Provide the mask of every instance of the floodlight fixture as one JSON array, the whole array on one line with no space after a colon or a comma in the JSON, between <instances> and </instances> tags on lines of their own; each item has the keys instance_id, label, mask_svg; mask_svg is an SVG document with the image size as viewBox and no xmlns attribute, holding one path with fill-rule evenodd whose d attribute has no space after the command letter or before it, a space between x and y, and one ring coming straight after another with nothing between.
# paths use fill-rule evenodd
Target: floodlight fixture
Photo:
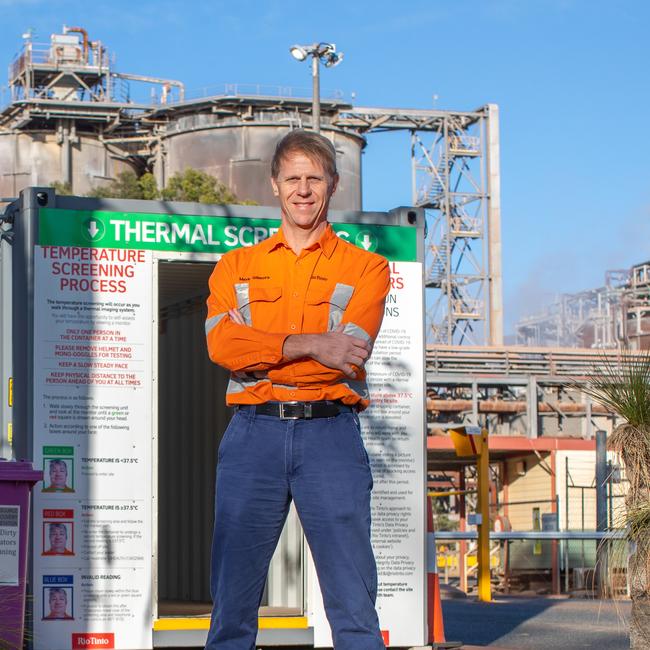
<instances>
[{"instance_id":1,"label":"floodlight fixture","mask_svg":"<svg viewBox=\"0 0 650 650\"><path fill-rule=\"evenodd\" d=\"M328 54L324 63L325 67L334 67L342 62L343 58L343 53L332 52Z\"/></svg>"},{"instance_id":2,"label":"floodlight fixture","mask_svg":"<svg viewBox=\"0 0 650 650\"><path fill-rule=\"evenodd\" d=\"M332 43L321 42L310 45L293 45L290 49L290 53L296 60L301 61L306 60L308 56L312 56L312 72L313 84L312 107L312 128L316 133L320 133L320 96L319 63L329 68L337 65L343 60L343 53L336 52L336 45Z\"/></svg>"},{"instance_id":3,"label":"floodlight fixture","mask_svg":"<svg viewBox=\"0 0 650 650\"><path fill-rule=\"evenodd\" d=\"M295 59L299 61L303 61L307 58L308 54L303 46L295 45L290 48L290 53Z\"/></svg>"}]
</instances>

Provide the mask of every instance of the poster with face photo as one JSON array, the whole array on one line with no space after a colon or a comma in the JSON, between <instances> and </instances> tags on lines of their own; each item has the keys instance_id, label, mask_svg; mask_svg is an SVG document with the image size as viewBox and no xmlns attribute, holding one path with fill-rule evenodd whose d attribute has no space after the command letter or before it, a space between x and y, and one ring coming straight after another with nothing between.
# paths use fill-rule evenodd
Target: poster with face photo
<instances>
[{"instance_id":1,"label":"poster with face photo","mask_svg":"<svg viewBox=\"0 0 650 650\"><path fill-rule=\"evenodd\" d=\"M43 598L42 621L69 620L74 620L74 591L72 583L73 579L72 576L44 576L45 579L49 578L47 585L43 587Z\"/></svg>"},{"instance_id":2,"label":"poster with face photo","mask_svg":"<svg viewBox=\"0 0 650 650\"><path fill-rule=\"evenodd\" d=\"M47 556L74 556L74 522L70 521L43 521L43 550L42 555Z\"/></svg>"},{"instance_id":3,"label":"poster with face photo","mask_svg":"<svg viewBox=\"0 0 650 650\"><path fill-rule=\"evenodd\" d=\"M44 476L42 492L63 493L70 493L74 492L74 459L71 457L44 457L43 462L43 468Z\"/></svg>"}]
</instances>

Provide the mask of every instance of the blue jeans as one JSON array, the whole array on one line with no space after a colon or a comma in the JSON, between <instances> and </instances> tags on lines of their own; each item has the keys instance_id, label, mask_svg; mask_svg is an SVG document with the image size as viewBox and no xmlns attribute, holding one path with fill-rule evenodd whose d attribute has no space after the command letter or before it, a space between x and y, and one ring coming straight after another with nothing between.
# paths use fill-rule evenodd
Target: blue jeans
<instances>
[{"instance_id":1,"label":"blue jeans","mask_svg":"<svg viewBox=\"0 0 650 650\"><path fill-rule=\"evenodd\" d=\"M372 477L356 414L345 412L334 417L305 420L282 420L276 417L257 414L245 407L236 412L219 446L216 488L215 524L212 551L211 590L214 603L206 650L252 650L255 646L258 623L258 611L271 559L293 498L313 557L336 650L384 650L375 607L377 584L376 566L370 540L370 500Z\"/></svg>"}]
</instances>

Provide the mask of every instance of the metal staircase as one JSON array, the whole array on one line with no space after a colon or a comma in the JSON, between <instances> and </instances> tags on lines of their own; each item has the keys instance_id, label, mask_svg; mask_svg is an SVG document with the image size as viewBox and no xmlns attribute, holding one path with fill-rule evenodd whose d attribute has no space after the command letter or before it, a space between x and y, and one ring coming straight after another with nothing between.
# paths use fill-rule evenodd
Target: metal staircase
<instances>
[{"instance_id":1,"label":"metal staircase","mask_svg":"<svg viewBox=\"0 0 650 650\"><path fill-rule=\"evenodd\" d=\"M498 150L491 148L498 140L497 122L498 108L490 106L477 120L468 120L462 114L444 115L434 128L425 133L413 129L411 144L412 150L413 196L416 204L427 209L428 225L426 272L428 331L427 341L434 344L475 345L498 342L502 336L502 322L498 193Z\"/></svg>"},{"instance_id":2,"label":"metal staircase","mask_svg":"<svg viewBox=\"0 0 650 650\"><path fill-rule=\"evenodd\" d=\"M431 244L431 250L433 258L426 277L426 286L432 288L439 288L444 290L446 277L448 272L449 251L449 236L445 234L439 244Z\"/></svg>"}]
</instances>

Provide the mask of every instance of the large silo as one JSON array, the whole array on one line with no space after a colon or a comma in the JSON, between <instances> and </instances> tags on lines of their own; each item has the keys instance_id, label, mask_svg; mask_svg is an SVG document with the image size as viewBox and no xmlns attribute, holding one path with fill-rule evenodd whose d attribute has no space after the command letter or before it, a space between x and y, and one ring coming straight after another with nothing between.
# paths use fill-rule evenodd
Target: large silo
<instances>
[{"instance_id":1,"label":"large silo","mask_svg":"<svg viewBox=\"0 0 650 650\"><path fill-rule=\"evenodd\" d=\"M85 195L95 187L113 179L122 171L134 169L132 165L121 156L113 153L93 134L77 134L69 141L65 141L55 132L45 130L25 131L0 131L0 197L16 197L23 188L30 186L48 186L55 182L68 183L77 195Z\"/></svg>"},{"instance_id":2,"label":"large silo","mask_svg":"<svg viewBox=\"0 0 650 650\"><path fill-rule=\"evenodd\" d=\"M160 142L154 165L159 184L166 182L170 176L189 167L202 170L218 178L234 192L238 198L252 200L263 205L276 204L269 180L270 163L276 143L288 130L302 125L302 116L311 109L311 101L291 98L248 96L219 96L163 108L157 111L157 117L166 117L168 121ZM327 118L342 106L333 102L323 102L322 115L322 133L332 141L337 152L337 164L341 179L331 206L335 209L361 210L361 153L366 141L363 137L332 125Z\"/></svg>"}]
</instances>

